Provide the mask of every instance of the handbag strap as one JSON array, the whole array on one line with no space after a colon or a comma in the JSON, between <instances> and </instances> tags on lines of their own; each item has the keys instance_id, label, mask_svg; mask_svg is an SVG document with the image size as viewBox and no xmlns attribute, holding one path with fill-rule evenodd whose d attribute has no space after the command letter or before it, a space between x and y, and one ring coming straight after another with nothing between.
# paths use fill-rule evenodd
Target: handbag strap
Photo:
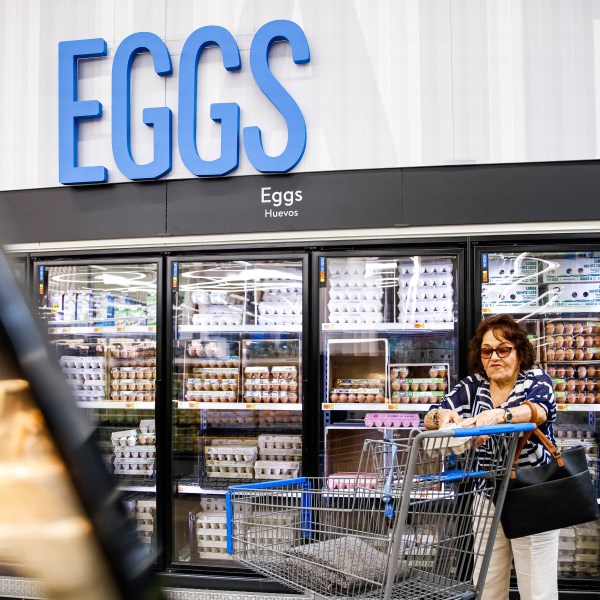
<instances>
[{"instance_id":1,"label":"handbag strap","mask_svg":"<svg viewBox=\"0 0 600 600\"><path fill-rule=\"evenodd\" d=\"M551 441L548 437L543 434L537 427L536 429L526 432L521 438L516 451L511 472L511 479L516 478L516 468L520 455L523 450L525 445L533 433L550 453L557 462L560 467L564 467L564 461L560 451ZM535 422L536 407L531 401L525 400L522 404L527 405L531 412L530 422Z\"/></svg>"}]
</instances>

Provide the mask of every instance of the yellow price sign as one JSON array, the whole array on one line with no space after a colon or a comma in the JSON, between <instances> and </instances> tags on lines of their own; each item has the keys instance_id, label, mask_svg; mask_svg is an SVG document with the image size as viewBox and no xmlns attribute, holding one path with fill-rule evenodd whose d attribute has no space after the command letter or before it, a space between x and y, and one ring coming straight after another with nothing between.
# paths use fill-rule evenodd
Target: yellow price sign
<instances>
[{"instance_id":1,"label":"yellow price sign","mask_svg":"<svg viewBox=\"0 0 600 600\"><path fill-rule=\"evenodd\" d=\"M245 408L249 409L253 409L256 408L256 404L254 403L246 403L245 406Z\"/></svg>"},{"instance_id":2,"label":"yellow price sign","mask_svg":"<svg viewBox=\"0 0 600 600\"><path fill-rule=\"evenodd\" d=\"M324 410L331 410L335 408L335 404L324 404L323 407Z\"/></svg>"}]
</instances>

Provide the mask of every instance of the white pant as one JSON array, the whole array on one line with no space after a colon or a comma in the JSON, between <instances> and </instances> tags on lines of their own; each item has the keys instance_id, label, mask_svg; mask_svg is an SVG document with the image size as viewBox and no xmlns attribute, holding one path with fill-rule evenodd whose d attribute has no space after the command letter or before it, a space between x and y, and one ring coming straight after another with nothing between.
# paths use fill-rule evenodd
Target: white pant
<instances>
[{"instance_id":1,"label":"white pant","mask_svg":"<svg viewBox=\"0 0 600 600\"><path fill-rule=\"evenodd\" d=\"M557 571L559 530L556 530L510 540L505 537L501 525L499 525L483 590L480 600L503 600L509 598L510 571L513 558L517 579L518 588L521 600L558 600ZM481 546L482 552L489 535L489 526L482 533ZM474 571L474 581L476 584L480 568L480 558L477 558Z\"/></svg>"}]
</instances>

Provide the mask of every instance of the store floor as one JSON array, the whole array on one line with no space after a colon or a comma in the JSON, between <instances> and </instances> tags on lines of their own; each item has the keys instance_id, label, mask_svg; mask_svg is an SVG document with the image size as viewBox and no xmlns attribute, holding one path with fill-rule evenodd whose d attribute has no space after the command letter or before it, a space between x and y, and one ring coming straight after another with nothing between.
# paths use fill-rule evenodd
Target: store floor
<instances>
[{"instance_id":1,"label":"store floor","mask_svg":"<svg viewBox=\"0 0 600 600\"><path fill-rule=\"evenodd\" d=\"M166 588L164 591L165 595L165 600L258 600L264 598L271 600L298 600L299 596L292 594L288 595L274 594L229 593L221 591L199 590ZM0 576L0 600L11 599L25 600L45 598L40 589L40 587L35 580L14 577Z\"/></svg>"}]
</instances>

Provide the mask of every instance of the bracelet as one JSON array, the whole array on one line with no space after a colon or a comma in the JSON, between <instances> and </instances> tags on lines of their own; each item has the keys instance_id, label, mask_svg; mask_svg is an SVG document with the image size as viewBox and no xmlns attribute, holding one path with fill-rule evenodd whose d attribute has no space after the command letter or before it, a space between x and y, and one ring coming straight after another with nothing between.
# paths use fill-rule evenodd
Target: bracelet
<instances>
[{"instance_id":1,"label":"bracelet","mask_svg":"<svg viewBox=\"0 0 600 600\"><path fill-rule=\"evenodd\" d=\"M439 409L435 409L431 415L432 420L433 424L436 429L439 429L439 417L438 412L439 414Z\"/></svg>"}]
</instances>

